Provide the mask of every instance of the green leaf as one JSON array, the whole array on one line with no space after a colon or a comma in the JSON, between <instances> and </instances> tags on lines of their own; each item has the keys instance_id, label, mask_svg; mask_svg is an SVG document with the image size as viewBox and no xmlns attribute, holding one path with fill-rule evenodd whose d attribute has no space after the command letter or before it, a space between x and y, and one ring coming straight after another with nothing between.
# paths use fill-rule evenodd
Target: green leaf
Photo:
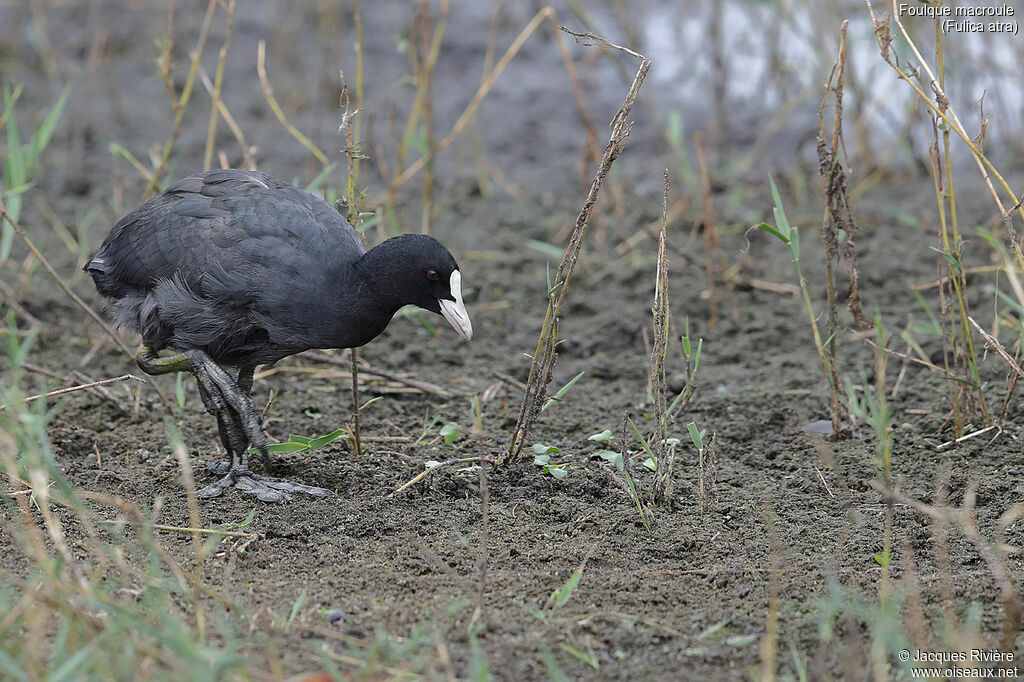
<instances>
[{"instance_id":1,"label":"green leaf","mask_svg":"<svg viewBox=\"0 0 1024 682\"><path fill-rule=\"evenodd\" d=\"M756 228L773 235L785 244L789 244L790 242L789 238L773 226L765 222L761 222Z\"/></svg>"},{"instance_id":2,"label":"green leaf","mask_svg":"<svg viewBox=\"0 0 1024 682\"><path fill-rule=\"evenodd\" d=\"M652 457L648 457L643 463L643 467L644 466L652 471L657 471L657 462L656 458Z\"/></svg>"},{"instance_id":3,"label":"green leaf","mask_svg":"<svg viewBox=\"0 0 1024 682\"><path fill-rule=\"evenodd\" d=\"M546 466L550 461L551 457L547 454L540 454L535 456L534 463L537 466Z\"/></svg>"},{"instance_id":4,"label":"green leaf","mask_svg":"<svg viewBox=\"0 0 1024 682\"><path fill-rule=\"evenodd\" d=\"M303 590L293 605L285 628L285 632L290 631L291 626L301 610L305 603L307 598L307 592L305 588Z\"/></svg>"},{"instance_id":5,"label":"green leaf","mask_svg":"<svg viewBox=\"0 0 1024 682\"><path fill-rule=\"evenodd\" d=\"M581 580L586 560L577 568L576 568L566 582L561 586L553 591L548 600L554 611L565 605L571 598Z\"/></svg>"},{"instance_id":6,"label":"green leaf","mask_svg":"<svg viewBox=\"0 0 1024 682\"><path fill-rule=\"evenodd\" d=\"M446 444L452 445L459 436L460 428L458 424L447 420L440 429L440 434L443 438Z\"/></svg>"},{"instance_id":7,"label":"green leaf","mask_svg":"<svg viewBox=\"0 0 1024 682\"><path fill-rule=\"evenodd\" d=\"M547 400L541 408L541 412L545 411L552 403L562 399L569 390L586 372L580 372L564 386L553 396Z\"/></svg>"},{"instance_id":8,"label":"green leaf","mask_svg":"<svg viewBox=\"0 0 1024 682\"><path fill-rule=\"evenodd\" d=\"M360 412L364 411L367 407L375 403L384 399L384 396L376 396L363 403L359 410Z\"/></svg>"},{"instance_id":9,"label":"green leaf","mask_svg":"<svg viewBox=\"0 0 1024 682\"><path fill-rule=\"evenodd\" d=\"M548 678L552 682L570 682L570 678L561 670L553 654L544 644L539 645L539 655Z\"/></svg>"},{"instance_id":10,"label":"green leaf","mask_svg":"<svg viewBox=\"0 0 1024 682\"><path fill-rule=\"evenodd\" d=\"M291 442L285 442L268 445L268 451L282 453L302 451L311 449L309 446L301 443Z\"/></svg>"},{"instance_id":11,"label":"green leaf","mask_svg":"<svg viewBox=\"0 0 1024 682\"><path fill-rule=\"evenodd\" d=\"M63 663L59 669L51 674L47 679L51 682L62 682L65 680L71 680L80 679L81 671L77 671L77 668L82 665L100 642L105 639L104 634L117 631L117 628L110 628L100 635L91 640L88 644L80 649Z\"/></svg>"},{"instance_id":12,"label":"green leaf","mask_svg":"<svg viewBox=\"0 0 1024 682\"><path fill-rule=\"evenodd\" d=\"M611 463L621 470L624 468L624 463L622 453L609 450L600 450L594 453L594 454Z\"/></svg>"},{"instance_id":13,"label":"green leaf","mask_svg":"<svg viewBox=\"0 0 1024 682\"><path fill-rule=\"evenodd\" d=\"M33 135L32 144L33 161L37 161L39 157L48 145L51 139L56 126L64 109L71 87L69 83L64 89L58 99L54 104L50 111Z\"/></svg>"},{"instance_id":14,"label":"green leaf","mask_svg":"<svg viewBox=\"0 0 1024 682\"><path fill-rule=\"evenodd\" d=\"M558 646L564 651L590 666L596 670L599 670L600 668L597 658L592 654L585 653L576 649L569 645L564 643L559 643Z\"/></svg>"},{"instance_id":15,"label":"green leaf","mask_svg":"<svg viewBox=\"0 0 1024 682\"><path fill-rule=\"evenodd\" d=\"M309 441L309 446L311 449L315 449L327 444L341 437L345 434L346 430L344 427L328 434L320 436Z\"/></svg>"},{"instance_id":16,"label":"green leaf","mask_svg":"<svg viewBox=\"0 0 1024 682\"><path fill-rule=\"evenodd\" d=\"M558 466L549 466L545 468L545 473L547 473L559 480L566 477L568 475L568 471Z\"/></svg>"},{"instance_id":17,"label":"green leaf","mask_svg":"<svg viewBox=\"0 0 1024 682\"><path fill-rule=\"evenodd\" d=\"M311 438L299 435L292 434L289 438L289 442L299 443L308 447L311 444L312 440Z\"/></svg>"},{"instance_id":18,"label":"green leaf","mask_svg":"<svg viewBox=\"0 0 1024 682\"><path fill-rule=\"evenodd\" d=\"M728 618L715 623L704 630L698 637L699 640L722 631L729 624L731 619Z\"/></svg>"},{"instance_id":19,"label":"green leaf","mask_svg":"<svg viewBox=\"0 0 1024 682\"><path fill-rule=\"evenodd\" d=\"M477 638L475 632L470 632L470 650L471 655L470 662L470 673L469 678L475 682L488 682L489 677L488 672L488 661L484 654Z\"/></svg>"},{"instance_id":20,"label":"green leaf","mask_svg":"<svg viewBox=\"0 0 1024 682\"><path fill-rule=\"evenodd\" d=\"M526 246L539 252L550 258L560 261L564 255L564 250L553 244L533 239L527 239L525 243Z\"/></svg>"},{"instance_id":21,"label":"green leaf","mask_svg":"<svg viewBox=\"0 0 1024 682\"><path fill-rule=\"evenodd\" d=\"M791 230L790 225L784 211L784 206L773 178L770 174L769 179L770 187L774 203L774 214L778 227L779 232L785 236L784 241L788 241Z\"/></svg>"},{"instance_id":22,"label":"green leaf","mask_svg":"<svg viewBox=\"0 0 1024 682\"><path fill-rule=\"evenodd\" d=\"M645 451L651 459L656 459L654 454L647 441L640 432L630 417L627 416L627 421L639 439Z\"/></svg>"},{"instance_id":23,"label":"green leaf","mask_svg":"<svg viewBox=\"0 0 1024 682\"><path fill-rule=\"evenodd\" d=\"M613 439L613 435L611 429L606 429L599 433L589 436L588 440L602 443L607 442Z\"/></svg>"},{"instance_id":24,"label":"green leaf","mask_svg":"<svg viewBox=\"0 0 1024 682\"><path fill-rule=\"evenodd\" d=\"M999 289L995 289L995 295L1008 305L1020 316L1024 316L1024 309L1018 301L1010 297Z\"/></svg>"},{"instance_id":25,"label":"green leaf","mask_svg":"<svg viewBox=\"0 0 1024 682\"><path fill-rule=\"evenodd\" d=\"M688 422L687 427L691 440L696 448L699 450L703 450L703 441L702 434L698 429L694 422Z\"/></svg>"}]
</instances>

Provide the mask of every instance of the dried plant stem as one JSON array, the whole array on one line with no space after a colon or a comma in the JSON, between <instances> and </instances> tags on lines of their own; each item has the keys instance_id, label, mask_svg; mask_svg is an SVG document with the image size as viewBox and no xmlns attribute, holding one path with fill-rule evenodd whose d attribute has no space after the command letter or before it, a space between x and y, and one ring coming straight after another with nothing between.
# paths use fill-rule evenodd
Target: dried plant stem
<instances>
[{"instance_id":1,"label":"dried plant stem","mask_svg":"<svg viewBox=\"0 0 1024 682\"><path fill-rule=\"evenodd\" d=\"M874 479L869 485L890 504L903 504L937 521L943 521L959 527L981 557L999 588L1004 607L1003 638L1001 646L1005 652L1013 650L1015 637L1024 613L1020 597L1015 586L1016 580L1011 574L1004 559L980 533L975 516L976 493L972 487L965 492L963 506L958 509L934 506L907 496L882 484ZM1000 522L1002 528L1022 513L1019 505L1004 514Z\"/></svg>"},{"instance_id":2,"label":"dried plant stem","mask_svg":"<svg viewBox=\"0 0 1024 682\"><path fill-rule=\"evenodd\" d=\"M482 81L470 102L456 121L447 135L438 142L433 155L439 154L452 144L473 119L481 103L491 89L498 78L522 47L525 42L546 19L555 30L556 40L563 40L558 32L557 15L551 7L544 7L535 14L513 41L491 71ZM379 204L423 169L429 159L425 156L418 159L400 172L396 172L387 190L373 200L370 204ZM575 72L568 60L566 68L572 81ZM624 48L618 48L638 57L637 53ZM590 119L583 109L581 113L585 121Z\"/></svg>"},{"instance_id":3,"label":"dried plant stem","mask_svg":"<svg viewBox=\"0 0 1024 682\"><path fill-rule=\"evenodd\" d=\"M348 148L352 147L353 142L359 143L361 130L361 117L359 113L362 107L364 78L364 42L359 0L353 0L353 20L356 36L355 50L356 54L356 74L355 107L351 128L351 136L347 138ZM349 178L349 195L351 199L355 194L355 188L358 184L358 180L360 169L360 155L356 153L350 157ZM345 135L349 135L348 130Z\"/></svg>"},{"instance_id":4,"label":"dried plant stem","mask_svg":"<svg viewBox=\"0 0 1024 682\"><path fill-rule=\"evenodd\" d=\"M529 432L546 398L546 390L552 378L553 367L557 358L558 326L559 314L582 247L582 242L591 213L596 203L603 183L613 163L623 150L633 125L627 119L651 64L650 60L630 50L609 43L590 34L585 34L588 38L599 40L602 44L638 57L640 64L623 104L611 122L611 134L584 204L579 213L570 236L569 242L550 289L546 315L531 366L525 394L509 448L502 461L509 462L519 459Z\"/></svg>"},{"instance_id":5,"label":"dried plant stem","mask_svg":"<svg viewBox=\"0 0 1024 682\"><path fill-rule=\"evenodd\" d=\"M126 374L121 376L60 389L27 397L22 402L29 403L41 399L59 396L70 393L99 387L130 380L141 382L144 380L130 374ZM11 405L7 404L0 405L0 410L6 409Z\"/></svg>"},{"instance_id":6,"label":"dried plant stem","mask_svg":"<svg viewBox=\"0 0 1024 682\"><path fill-rule=\"evenodd\" d=\"M775 513L770 504L766 503L765 508L765 518L769 543L770 558L768 611L766 621L765 631L760 643L761 671L760 679L764 682L774 682L776 674L776 664L779 634L779 615L781 600L780 574L781 570L781 551L778 545Z\"/></svg>"},{"instance_id":7,"label":"dried plant stem","mask_svg":"<svg viewBox=\"0 0 1024 682\"><path fill-rule=\"evenodd\" d=\"M217 110L228 126L238 143L243 157L243 166L248 169L252 169L255 167L254 148L249 146L241 129L227 107L222 99L218 98L216 102ZM200 65L199 75L201 82L208 93L212 98L214 91L214 86L208 74L204 68Z\"/></svg>"},{"instance_id":8,"label":"dried plant stem","mask_svg":"<svg viewBox=\"0 0 1024 682\"><path fill-rule=\"evenodd\" d=\"M290 123L284 113L273 94L265 68L265 40L260 40L258 44L257 57L257 71L263 90L265 98L279 121L289 134L304 146L317 160L325 169L330 163L328 158L312 141Z\"/></svg>"},{"instance_id":9,"label":"dried plant stem","mask_svg":"<svg viewBox=\"0 0 1024 682\"><path fill-rule=\"evenodd\" d=\"M398 374L363 364L360 368L361 373L395 382L441 398L451 398L453 393L441 387L431 383L409 378ZM307 351L301 355L316 361L343 367L346 363L338 357L321 352Z\"/></svg>"},{"instance_id":10,"label":"dried plant stem","mask_svg":"<svg viewBox=\"0 0 1024 682\"><path fill-rule=\"evenodd\" d=\"M478 440L478 448L481 526L480 553L478 559L479 578L477 596L477 603L470 621L470 627L477 623L483 615L484 603L486 592L488 560L489 554L488 538L489 527L489 493L485 452L484 447L484 434L482 424L482 403L481 398L478 394L472 401L475 417L475 426L474 430Z\"/></svg>"},{"instance_id":11,"label":"dried plant stem","mask_svg":"<svg viewBox=\"0 0 1024 682\"><path fill-rule=\"evenodd\" d=\"M652 489L652 503L668 502L671 496L671 462L667 443L668 433L668 418L665 362L668 348L670 309L666 250L668 203L670 189L669 170L665 169L663 179L663 191L662 222L659 237L659 245L653 311L653 340L651 344L649 375L654 410L655 432L651 439L656 458L655 480Z\"/></svg>"},{"instance_id":12,"label":"dried plant stem","mask_svg":"<svg viewBox=\"0 0 1024 682\"><path fill-rule=\"evenodd\" d=\"M102 317L78 295L70 289L57 272L29 238L20 226L7 212L1 196L0 199L0 216L4 217L33 254L63 291L91 318L96 321L126 356L134 361L135 355L124 343ZM141 379L139 381L150 384L155 390L165 406L172 413L174 409L171 402L155 383Z\"/></svg>"},{"instance_id":13,"label":"dried plant stem","mask_svg":"<svg viewBox=\"0 0 1024 682\"><path fill-rule=\"evenodd\" d=\"M65 284L61 277L34 244L16 221L7 212L2 197L0 197L0 213L12 226L31 252L42 264L46 270L64 292L83 310L95 321L100 325L127 357L134 359L134 355L101 316L93 310L90 306Z\"/></svg>"},{"instance_id":14,"label":"dried plant stem","mask_svg":"<svg viewBox=\"0 0 1024 682\"><path fill-rule=\"evenodd\" d=\"M856 324L863 330L870 329L872 325L865 317L860 293L854 241L858 231L848 194L847 173L839 159L842 140L842 124L844 81L847 52L846 34L849 22L843 21L840 31L840 52L829 78L818 110L819 126L817 145L819 172L823 179L826 204L824 209L822 223L822 239L826 248L826 295L828 311L827 321L828 339L823 348L828 358L830 396L834 418L832 425L832 439L837 439L841 435L842 391L840 383L836 350L840 327L836 302L835 267L841 255L846 264L850 285L848 306ZM824 110L830 92L834 95L833 127L830 144L826 142Z\"/></svg>"},{"instance_id":15,"label":"dried plant stem","mask_svg":"<svg viewBox=\"0 0 1024 682\"><path fill-rule=\"evenodd\" d=\"M230 44L236 1L228 0L227 13L227 22L224 35L224 42L219 53L218 61L213 90L211 94L212 100L207 139L205 148L203 169L206 171L211 169L222 93L224 69L227 55Z\"/></svg>"},{"instance_id":16,"label":"dried plant stem","mask_svg":"<svg viewBox=\"0 0 1024 682\"><path fill-rule=\"evenodd\" d=\"M703 231L705 239L705 260L704 265L710 294L709 301L709 327L713 328L717 325L718 294L717 287L718 283L724 284L724 275L725 271L724 258L717 229L712 199L711 186L711 178L704 146L703 133L697 132L694 137L701 177L702 198L703 204Z\"/></svg>"},{"instance_id":17,"label":"dried plant stem","mask_svg":"<svg viewBox=\"0 0 1024 682\"><path fill-rule=\"evenodd\" d=\"M358 381L358 363L357 350L354 348L350 348L350 360L352 380L351 383L351 392L353 408L353 415L352 419L353 423L351 443L353 454L358 457L361 453L360 430L360 411Z\"/></svg>"},{"instance_id":18,"label":"dried plant stem","mask_svg":"<svg viewBox=\"0 0 1024 682\"><path fill-rule=\"evenodd\" d=\"M150 178L142 198L147 199L154 194L167 171L176 141L181 136L183 119L190 99L216 6L218 0L209 0L204 20L195 50L190 55L191 63L189 73L179 98L175 99L173 81L170 77L170 39L166 47L167 51L163 58L164 79L168 89L168 93L173 103L174 119L172 130L165 144L158 164Z\"/></svg>"},{"instance_id":19,"label":"dried plant stem","mask_svg":"<svg viewBox=\"0 0 1024 682\"><path fill-rule=\"evenodd\" d=\"M918 64L929 78L929 86L934 93L934 101L913 78L913 74L906 72L900 65L892 50L892 39L888 23L877 15L870 0L865 0L873 21L875 34L879 44L883 60L893 68L935 115L946 123L969 148L994 199L1003 215L1008 213L992 183L991 176L995 178L1005 192L1012 200L1014 205L1009 211L1016 211L1024 221L1024 205L1002 176L967 132L956 113L943 89L903 25L898 10L898 0L892 0L893 17L902 35L913 52Z\"/></svg>"},{"instance_id":20,"label":"dried plant stem","mask_svg":"<svg viewBox=\"0 0 1024 682\"><path fill-rule=\"evenodd\" d=\"M996 338L985 331L972 317L967 317L968 321L981 335L990 347L994 348L999 355L1004 359L1016 376L1020 377L1024 377L1024 372L1012 356L1011 357L1004 347Z\"/></svg>"}]
</instances>

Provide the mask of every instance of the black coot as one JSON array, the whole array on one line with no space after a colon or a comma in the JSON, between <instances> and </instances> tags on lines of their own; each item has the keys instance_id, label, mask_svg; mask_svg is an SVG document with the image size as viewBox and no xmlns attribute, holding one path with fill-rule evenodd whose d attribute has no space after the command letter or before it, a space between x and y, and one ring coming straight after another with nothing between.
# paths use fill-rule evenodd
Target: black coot
<instances>
[{"instance_id":1,"label":"black coot","mask_svg":"<svg viewBox=\"0 0 1024 682\"><path fill-rule=\"evenodd\" d=\"M215 497L232 485L265 501L286 502L293 491L326 496L328 490L257 475L249 471L247 453L250 443L260 450L269 466L266 439L250 395L254 368L311 348L347 348L363 345L380 334L398 309L410 303L444 316L465 339L472 338L472 326L462 299L460 268L449 251L435 239L424 235L400 235L366 251L354 229L325 200L258 171L217 170L184 178L119 221L85 267L118 322L143 336L137 359L140 369L153 375L186 370L195 375L205 407L218 419L221 439L232 460L211 469L224 477L198 491L201 497ZM167 347L180 354L161 357L157 352Z\"/></svg>"}]
</instances>

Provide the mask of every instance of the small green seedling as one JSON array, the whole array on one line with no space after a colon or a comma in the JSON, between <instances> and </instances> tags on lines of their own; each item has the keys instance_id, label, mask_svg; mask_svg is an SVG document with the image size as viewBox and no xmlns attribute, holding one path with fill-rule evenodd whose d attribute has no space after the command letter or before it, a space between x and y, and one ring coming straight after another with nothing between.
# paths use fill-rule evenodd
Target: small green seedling
<instances>
[{"instance_id":1,"label":"small green seedling","mask_svg":"<svg viewBox=\"0 0 1024 682\"><path fill-rule=\"evenodd\" d=\"M533 450L535 454L534 463L537 466L542 467L544 473L548 474L557 479L563 479L569 472L560 466L550 463L552 455L560 453L560 449L556 447L538 443L533 445Z\"/></svg>"},{"instance_id":2,"label":"small green seedling","mask_svg":"<svg viewBox=\"0 0 1024 682\"><path fill-rule=\"evenodd\" d=\"M451 445L458 439L460 431L460 427L457 423L449 421L445 421L440 429L440 433L446 444Z\"/></svg>"},{"instance_id":3,"label":"small green seedling","mask_svg":"<svg viewBox=\"0 0 1024 682\"><path fill-rule=\"evenodd\" d=\"M610 442L614 437L610 429L606 429L599 433L589 436L587 440L603 443Z\"/></svg>"},{"instance_id":4,"label":"small green seedling","mask_svg":"<svg viewBox=\"0 0 1024 682\"><path fill-rule=\"evenodd\" d=\"M184 408L186 404L186 392L184 378L184 373L178 372L176 375L175 390L176 402L180 408Z\"/></svg>"},{"instance_id":5,"label":"small green seedling","mask_svg":"<svg viewBox=\"0 0 1024 682\"><path fill-rule=\"evenodd\" d=\"M620 471L624 469L624 462L622 453L605 449L595 451L594 455L598 456L616 466L616 468Z\"/></svg>"}]
</instances>

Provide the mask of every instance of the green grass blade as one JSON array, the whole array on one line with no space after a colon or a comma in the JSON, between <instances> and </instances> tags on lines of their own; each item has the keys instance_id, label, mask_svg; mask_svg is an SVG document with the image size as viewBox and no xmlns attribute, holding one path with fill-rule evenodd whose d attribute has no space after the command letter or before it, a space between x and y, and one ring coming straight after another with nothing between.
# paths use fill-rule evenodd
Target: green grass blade
<instances>
[{"instance_id":1,"label":"green grass blade","mask_svg":"<svg viewBox=\"0 0 1024 682\"><path fill-rule=\"evenodd\" d=\"M69 83L64 89L45 118L33 136L32 143L33 164L37 161L39 157L46 148L50 141L64 109L71 87Z\"/></svg>"},{"instance_id":2,"label":"green grass blade","mask_svg":"<svg viewBox=\"0 0 1024 682\"><path fill-rule=\"evenodd\" d=\"M328 434L315 438L309 441L308 444L311 449L315 449L327 444L337 439L345 434L346 430L342 428Z\"/></svg>"},{"instance_id":3,"label":"green grass blade","mask_svg":"<svg viewBox=\"0 0 1024 682\"><path fill-rule=\"evenodd\" d=\"M552 605L552 611L556 610L563 606L570 600L581 581L586 561L584 560L582 564L576 568L566 582L558 588L554 590L548 600Z\"/></svg>"},{"instance_id":4,"label":"green grass blade","mask_svg":"<svg viewBox=\"0 0 1024 682\"><path fill-rule=\"evenodd\" d=\"M553 396L547 400L541 408L541 412L545 411L551 404L562 399L569 390L586 372L580 372L564 386Z\"/></svg>"}]
</instances>

